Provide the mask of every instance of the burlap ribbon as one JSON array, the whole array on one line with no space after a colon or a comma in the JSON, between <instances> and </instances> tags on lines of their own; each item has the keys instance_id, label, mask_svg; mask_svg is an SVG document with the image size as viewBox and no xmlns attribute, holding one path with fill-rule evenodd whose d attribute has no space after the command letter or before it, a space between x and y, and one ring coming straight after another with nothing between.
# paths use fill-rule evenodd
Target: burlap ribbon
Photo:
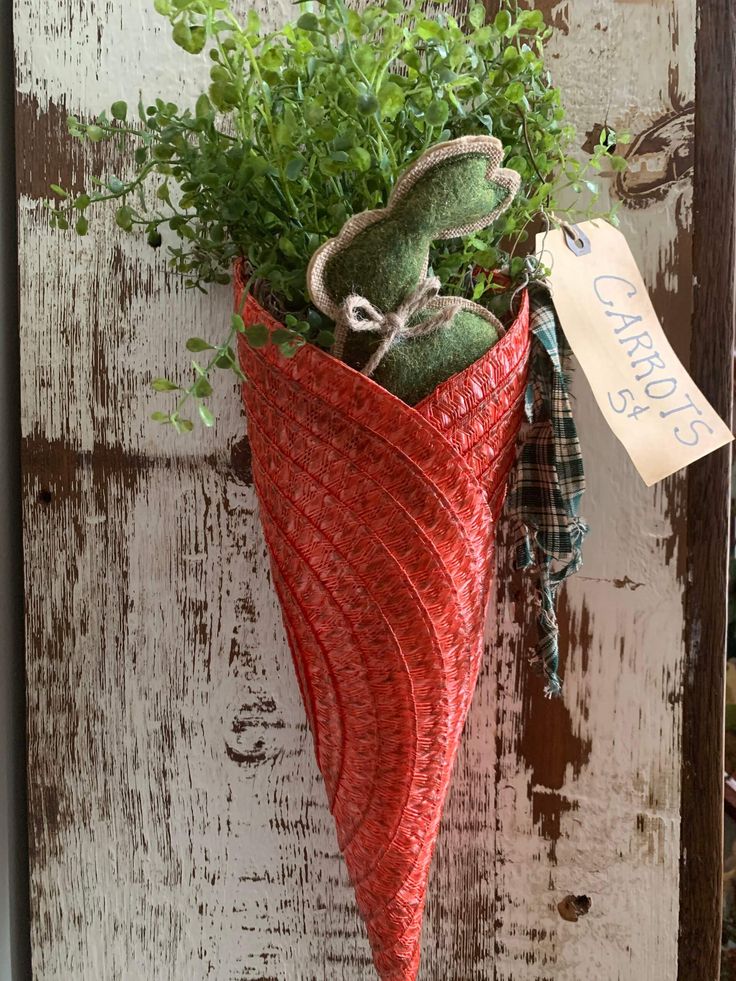
<instances>
[{"instance_id":1,"label":"burlap ribbon","mask_svg":"<svg viewBox=\"0 0 736 981\"><path fill-rule=\"evenodd\" d=\"M385 313L359 294L349 294L342 303L337 321L333 353L338 359L343 357L348 331L377 333L383 338L362 371L369 378L377 368L388 351L399 340L416 339L430 334L449 325L460 308L460 304L450 304L440 309L432 316L412 323L413 318L432 300L438 296L441 285L439 277L428 277L414 289L393 312Z\"/></svg>"}]
</instances>

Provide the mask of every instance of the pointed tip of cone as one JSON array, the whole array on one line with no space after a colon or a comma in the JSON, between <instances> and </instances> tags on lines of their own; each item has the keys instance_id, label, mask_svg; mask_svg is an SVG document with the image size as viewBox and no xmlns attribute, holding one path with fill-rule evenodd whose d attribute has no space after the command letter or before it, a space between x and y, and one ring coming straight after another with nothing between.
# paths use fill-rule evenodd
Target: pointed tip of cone
<instances>
[{"instance_id":1,"label":"pointed tip of cone","mask_svg":"<svg viewBox=\"0 0 736 981\"><path fill-rule=\"evenodd\" d=\"M421 946L418 942L411 952L399 958L394 956L387 958L380 952L373 951L374 965L381 981L416 981L419 971L421 952Z\"/></svg>"}]
</instances>

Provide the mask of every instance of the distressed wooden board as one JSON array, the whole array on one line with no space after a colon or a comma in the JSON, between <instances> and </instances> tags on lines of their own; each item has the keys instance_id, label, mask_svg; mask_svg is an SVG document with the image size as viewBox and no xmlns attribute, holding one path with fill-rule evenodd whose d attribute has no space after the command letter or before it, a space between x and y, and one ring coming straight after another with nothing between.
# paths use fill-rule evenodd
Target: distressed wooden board
<instances>
[{"instance_id":1,"label":"distressed wooden board","mask_svg":"<svg viewBox=\"0 0 736 981\"><path fill-rule=\"evenodd\" d=\"M679 981L719 976L721 937L713 926L721 921L724 823L723 787L725 655L728 611L722 600L728 585L732 447L727 447L692 467L688 479L688 587L686 597L687 667L683 697L682 826L680 898ZM698 101L695 154L697 179L695 187L693 264L695 279L692 357L693 378L725 420L733 417L734 378L732 369L736 320L736 93L733 82L736 72L736 9L730 0L699 0L696 70Z\"/></svg>"},{"instance_id":2,"label":"distressed wooden board","mask_svg":"<svg viewBox=\"0 0 736 981\"><path fill-rule=\"evenodd\" d=\"M26 561L34 973L37 981L147 981L373 979L367 946L337 849L271 587L251 488L236 392L222 391L218 430L181 441L148 424L150 370L185 362L182 339L227 316L228 291L203 299L184 294L147 249L103 223L83 242L50 233L39 202L49 180L82 174L89 161L63 137L64 110L88 114L140 89L178 99L197 88L193 64L166 41L147 0L21 1L16 3ZM681 694L686 536L684 479L678 476L647 492L600 418L582 378L574 384L590 479L586 513L593 526L584 572L567 592L562 616L568 646L565 701L548 704L523 663L531 614L528 594L509 574L504 550L487 657L459 758L434 866L426 924L423 980L578 981L582 978L670 980L676 976L679 896ZM612 192L626 199L623 220L673 344L684 358L689 350L691 291L690 239L694 0L571 0L541 4L561 30L553 65L581 134L604 122L632 130L637 138L634 177ZM589 895L592 911L577 923L565 922L556 906L568 893ZM283 18L287 4L267 4L271 20Z\"/></svg>"}]
</instances>

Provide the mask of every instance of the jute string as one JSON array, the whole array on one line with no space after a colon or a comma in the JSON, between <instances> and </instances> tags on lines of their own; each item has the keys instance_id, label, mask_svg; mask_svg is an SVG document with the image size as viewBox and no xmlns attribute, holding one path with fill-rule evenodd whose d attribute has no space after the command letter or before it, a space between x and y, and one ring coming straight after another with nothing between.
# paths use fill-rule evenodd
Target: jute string
<instances>
[{"instance_id":1,"label":"jute string","mask_svg":"<svg viewBox=\"0 0 736 981\"><path fill-rule=\"evenodd\" d=\"M384 313L359 294L351 294L342 302L337 320L333 355L341 360L349 331L378 333L382 340L362 370L363 374L370 377L380 364L386 354L397 341L424 337L449 325L459 310L460 304L447 305L432 316L412 324L412 319L433 299L438 296L441 285L439 277L428 277L412 292L402 302L393 312Z\"/></svg>"}]
</instances>

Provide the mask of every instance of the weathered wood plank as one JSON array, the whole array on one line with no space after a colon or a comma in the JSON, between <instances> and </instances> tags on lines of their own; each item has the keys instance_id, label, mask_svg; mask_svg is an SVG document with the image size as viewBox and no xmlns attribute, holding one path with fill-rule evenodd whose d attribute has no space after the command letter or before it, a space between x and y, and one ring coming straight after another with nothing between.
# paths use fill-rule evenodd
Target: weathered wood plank
<instances>
[{"instance_id":1,"label":"weathered wood plank","mask_svg":"<svg viewBox=\"0 0 736 981\"><path fill-rule=\"evenodd\" d=\"M731 446L703 460L690 470L688 481L688 575L686 633L688 660L683 699L682 850L680 894L679 981L719 978L720 934L714 927L721 920L723 841L723 704L727 615L726 597L728 578L731 470ZM731 420L733 408L733 361L736 296L734 281L736 264L736 9L732 3L700 1L697 47L695 157L694 312L691 367L695 381L726 420Z\"/></svg>"},{"instance_id":2,"label":"weathered wood plank","mask_svg":"<svg viewBox=\"0 0 736 981\"><path fill-rule=\"evenodd\" d=\"M544 704L535 685L518 667L522 649L514 629L502 628L498 715L495 917L497 957L494 977L508 979L603 977L670 978L676 975L677 889L679 850L679 776L671 762L679 759L680 725L678 706L682 666L682 595L684 566L683 477L675 477L653 491L644 489L620 447L604 431L585 382L577 377L575 388L589 478L585 513L593 526L581 578L569 587L566 600L569 643L565 706ZM582 134L602 123L633 131L639 150L631 185L645 193L627 196L621 218L678 353L687 355L690 326L690 178L687 172L666 188L667 167L648 156L665 121L693 98L694 5L686 3L640 4L633 8L597 0L593 3L552 3L548 12L561 28L555 73ZM592 911L575 925L563 921L556 907L567 893L588 895ZM653 162L663 169L660 180L647 169ZM670 154L686 150L676 142L666 147Z\"/></svg>"},{"instance_id":3,"label":"weathered wood plank","mask_svg":"<svg viewBox=\"0 0 736 981\"><path fill-rule=\"evenodd\" d=\"M243 476L242 422L235 393L223 392L217 431L177 441L149 424L148 376L161 365L185 364L182 339L227 316L228 291L201 300L184 294L147 249L115 234L110 220L82 242L49 233L38 200L57 171L81 174L90 163L61 136L63 108L88 114L123 94L194 91L191 62L165 43L147 0L46 4L25 0L17 4L26 564L35 978L185 981L252 979L373 978L366 943L337 849L270 583L252 490ZM568 643L565 700L547 704L524 662L532 612L527 592L510 575L503 555L487 659L461 750L435 861L424 945L423 978L516 981L640 978L667 981L676 976L680 838L680 763L686 484L681 476L647 492L601 420L582 378L574 383L590 478L586 514L593 526L582 577L568 590L563 616ZM635 179L613 191L625 200L623 218L671 340L684 357L689 347L691 174L686 166L692 101L695 0L619 4L613 0L573 0L543 5L562 29L553 63L581 133L602 122L631 129L638 139ZM592 911L575 924L563 919L557 907L569 894L589 896ZM661 145L678 161L673 171L662 159ZM283 17L283 3L269 5L269 17Z\"/></svg>"},{"instance_id":4,"label":"weathered wood plank","mask_svg":"<svg viewBox=\"0 0 736 981\"><path fill-rule=\"evenodd\" d=\"M5 326L0 339L0 498L3 504L0 514L0 578L3 584L0 594L0 621L3 625L3 645L0 654L0 826L0 977L30 977L29 880L25 762L25 693L23 601L23 571L21 527L19 338L16 326L19 318L15 205L14 115L15 87L11 6L0 10L0 131L4 135L0 149L0 204L4 217L0 231L0 319Z\"/></svg>"}]
</instances>

